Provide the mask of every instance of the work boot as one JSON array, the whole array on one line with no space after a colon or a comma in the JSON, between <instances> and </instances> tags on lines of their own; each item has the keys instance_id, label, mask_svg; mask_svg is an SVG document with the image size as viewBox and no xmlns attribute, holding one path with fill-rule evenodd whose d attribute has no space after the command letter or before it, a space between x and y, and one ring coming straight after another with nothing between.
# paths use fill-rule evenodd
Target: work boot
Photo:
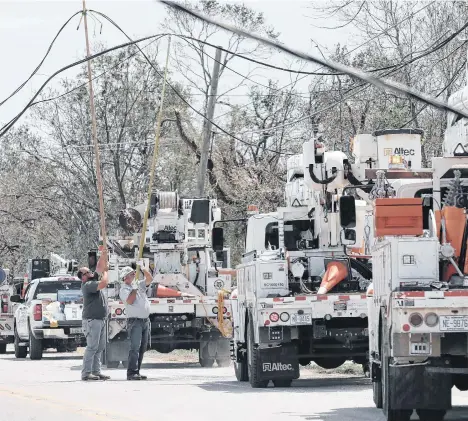
<instances>
[{"instance_id":1,"label":"work boot","mask_svg":"<svg viewBox=\"0 0 468 421\"><path fill-rule=\"evenodd\" d=\"M140 376L141 380L147 380L147 376L139 374L138 375Z\"/></svg>"},{"instance_id":2,"label":"work boot","mask_svg":"<svg viewBox=\"0 0 468 421\"><path fill-rule=\"evenodd\" d=\"M127 375L127 380L141 380L141 376L138 374Z\"/></svg>"},{"instance_id":3,"label":"work boot","mask_svg":"<svg viewBox=\"0 0 468 421\"><path fill-rule=\"evenodd\" d=\"M89 374L83 377L82 378L83 381L94 380L100 380L100 377L93 374Z\"/></svg>"},{"instance_id":4,"label":"work boot","mask_svg":"<svg viewBox=\"0 0 468 421\"><path fill-rule=\"evenodd\" d=\"M105 375L101 373L97 374L92 374L94 375L98 377L99 377L100 380L109 380L110 378L110 376Z\"/></svg>"}]
</instances>

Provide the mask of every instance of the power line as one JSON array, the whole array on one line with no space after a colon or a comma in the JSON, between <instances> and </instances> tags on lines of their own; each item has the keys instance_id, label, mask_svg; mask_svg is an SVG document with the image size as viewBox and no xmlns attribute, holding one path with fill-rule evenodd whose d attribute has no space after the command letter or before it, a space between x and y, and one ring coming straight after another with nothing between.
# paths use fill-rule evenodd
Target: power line
<instances>
[{"instance_id":1,"label":"power line","mask_svg":"<svg viewBox=\"0 0 468 421\"><path fill-rule=\"evenodd\" d=\"M42 65L49 54L56 40L60 34L63 30L74 17L82 13L82 9L71 16L63 25L57 33L50 44L47 50L45 55L41 61L36 68L27 79L6 98L0 102L0 107L6 102L13 96L19 92L26 84L38 71Z\"/></svg>"},{"instance_id":2,"label":"power line","mask_svg":"<svg viewBox=\"0 0 468 421\"><path fill-rule=\"evenodd\" d=\"M207 120L206 116L191 105L175 88L171 83L167 82L168 85L173 91L187 106L204 119ZM242 143L248 146L252 147L256 147L257 145L252 144L230 133L220 126L214 122L210 120L213 126L225 134ZM132 40L121 27L115 22L111 18L104 14L99 12L99 14L113 24L116 28L122 32L127 39ZM162 75L136 43L136 46L140 51L143 56L157 74L162 78ZM293 153L283 152L279 152L269 148L264 147L264 149L276 154L293 155Z\"/></svg>"},{"instance_id":3,"label":"power line","mask_svg":"<svg viewBox=\"0 0 468 421\"><path fill-rule=\"evenodd\" d=\"M310 114L292 122L286 123L276 126L270 128L243 132L239 134L241 135L260 133L274 130L290 126L306 120L312 116L328 110L341 103L345 100L362 92L365 88L348 97L328 106L323 109ZM204 114L197 110L184 98L180 94L169 82L168 84L177 96L190 108L196 113L206 120L208 120ZM228 132L220 126L213 122L212 123L213 125L225 134L242 143L253 148L257 146L238 137ZM105 14L98 12L98 13L119 29L129 40L131 39L120 26ZM276 154L293 155L293 153L281 152L276 151L269 148L263 148ZM142 51L143 56L153 68L157 74L161 76L158 71ZM401 68L402 64L395 66L388 66L383 69L393 68L397 67ZM204 44L217 47L213 44L198 40ZM178 36L182 38L193 39L192 37ZM354 90L364 85L360 85L351 89Z\"/></svg>"},{"instance_id":4,"label":"power line","mask_svg":"<svg viewBox=\"0 0 468 421\"><path fill-rule=\"evenodd\" d=\"M37 101L32 103L31 107L38 104L56 100L61 98L87 85L88 81L81 84L57 96ZM119 66L123 63L129 60L139 53L138 51L133 53L125 58L117 62L117 64L95 76L93 76L92 81L96 80ZM141 48L145 49L161 38L160 37L154 39L150 42Z\"/></svg>"},{"instance_id":5,"label":"power line","mask_svg":"<svg viewBox=\"0 0 468 421\"><path fill-rule=\"evenodd\" d=\"M289 126L297 123L301 121L305 120L311 116L327 110L339 103L349 98L346 98L335 104L317 112L306 116L305 117L295 121L281 125L258 131L248 131L241 134L251 134L261 132L274 130L280 128ZM245 144L252 147L256 147L256 145L250 143L238 138L225 130L219 126L215 124L215 126L224 133ZM195 109L176 91L174 87L170 86L174 91L186 104L188 106L199 115L200 115L204 118L206 117L202 113ZM145 39L143 39L125 44L121 46L118 46L108 50L105 50L97 55L101 55L118 48L122 48L124 46L132 45L132 43L136 43ZM107 16L99 12L92 11L99 14L104 17L110 22L116 26L120 30L121 30L128 39L130 39L120 27L111 19ZM19 115L2 128L2 131L6 127L10 128L17 120L22 114ZM156 72L159 74L157 70L145 54L141 50L141 49L137 44L137 47L140 51L144 55L146 59ZM87 60L82 60L78 62L66 67L68 68L74 65L82 63ZM400 63L399 65L392 66L388 66L385 68L393 68L397 66L401 67L405 65ZM177 36L184 39L190 39L195 40L194 38L176 35ZM282 152L275 151L267 148L266 150L279 154ZM204 41L196 40L209 45L213 46L213 44L208 43ZM50 77L46 83L58 73L61 71L59 71ZM162 34L157 36L160 38L169 34ZM444 45L449 41L447 41L440 44ZM421 9L413 14L413 15L417 13L423 9ZM388 28L385 32L387 32L392 28ZM75 87L72 91L79 88L80 87ZM6 132L1 132L0 135L1 136ZM44 100L43 101L39 101L36 103L48 101ZM239 57L244 58L242 55L238 55ZM97 76L98 77L105 73L104 71L102 74ZM348 54L355 50L351 50ZM150 37L144 38L148 39L152 37ZM29 106L34 105L30 103ZM370 40L366 41L370 43ZM356 47L360 49L360 46ZM90 58L98 56L96 55ZM66 95L66 93L60 96ZM359 91L356 93L363 92ZM361 46L365 44L364 42ZM66 69L61 69L62 71ZM55 99L53 98L48 100ZM409 17L405 18L408 19ZM359 86L355 87L358 88ZM225 50L228 51L230 50Z\"/></svg>"},{"instance_id":6,"label":"power line","mask_svg":"<svg viewBox=\"0 0 468 421\"><path fill-rule=\"evenodd\" d=\"M364 42L360 44L353 49L345 53L344 56L345 57L366 45L378 38L388 33L390 30L395 28L414 16L432 5L436 2L431 0L431 2L414 12L409 15L405 18L372 37ZM289 86L290 86L308 77L308 75L305 75L300 78L295 81L296 82L291 82L287 84L279 89L284 89ZM232 111L228 111L230 112L225 113L218 117L219 119ZM244 108L253 102L243 105L240 109ZM326 66L322 66L318 69L322 69Z\"/></svg>"},{"instance_id":7,"label":"power line","mask_svg":"<svg viewBox=\"0 0 468 421\"><path fill-rule=\"evenodd\" d=\"M407 96L429 104L433 106L456 114L464 118L468 118L468 114L460 110L449 105L445 102L429 96L404 85L388 80L378 78L349 66L348 66L308 54L283 45L256 34L252 34L248 32L220 22L172 1L166 0L158 0L161 2L173 8L186 13L203 21L241 36L256 40L271 47L276 48L293 56L314 63L320 64L336 71L343 72L350 76L371 84L381 89L388 89L399 94L403 94ZM468 27L468 23L463 26Z\"/></svg>"},{"instance_id":8,"label":"power line","mask_svg":"<svg viewBox=\"0 0 468 421\"><path fill-rule=\"evenodd\" d=\"M42 85L33 97L20 113L9 122L0 129L0 137L4 136L11 128L18 119L24 114L47 84L57 75L71 68L84 63L88 61L101 56L110 52L133 45L136 45L141 42L170 34L158 34L154 35L148 36L132 41L109 48L83 59L74 62L58 70L51 75Z\"/></svg>"}]
</instances>

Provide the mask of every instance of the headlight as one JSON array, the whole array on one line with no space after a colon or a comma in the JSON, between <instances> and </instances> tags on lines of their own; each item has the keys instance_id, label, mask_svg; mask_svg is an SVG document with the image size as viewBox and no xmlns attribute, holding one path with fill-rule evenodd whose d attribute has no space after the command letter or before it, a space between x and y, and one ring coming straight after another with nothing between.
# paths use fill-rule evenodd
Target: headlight
<instances>
[{"instance_id":1,"label":"headlight","mask_svg":"<svg viewBox=\"0 0 468 421\"><path fill-rule=\"evenodd\" d=\"M425 322L427 326L432 327L436 326L439 320L439 318L437 314L433 313L428 313L425 318Z\"/></svg>"},{"instance_id":2,"label":"headlight","mask_svg":"<svg viewBox=\"0 0 468 421\"><path fill-rule=\"evenodd\" d=\"M412 313L409 318L409 323L414 327L418 327L422 325L423 321L423 317L418 313Z\"/></svg>"}]
</instances>

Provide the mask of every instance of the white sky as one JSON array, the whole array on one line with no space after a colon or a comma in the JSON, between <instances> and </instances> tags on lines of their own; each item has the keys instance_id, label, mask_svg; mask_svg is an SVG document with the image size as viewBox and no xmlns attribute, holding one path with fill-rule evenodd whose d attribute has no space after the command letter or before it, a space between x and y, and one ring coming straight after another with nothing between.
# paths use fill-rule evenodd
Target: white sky
<instances>
[{"instance_id":1,"label":"white sky","mask_svg":"<svg viewBox=\"0 0 468 421\"><path fill-rule=\"evenodd\" d=\"M0 42L3 60L0 69L0 100L4 99L25 80L40 62L57 31L70 16L82 8L82 0L39 1L0 0ZM309 7L313 1L293 0L258 0L245 2L246 5L264 13L267 22L281 33L279 40L285 44L319 55L317 48L312 47L312 38L322 47L331 48L340 41L349 45L357 45L350 37L351 29L331 30L319 29L314 26L333 26L339 22L314 20L310 18L312 11ZM71 21L57 40L50 54L36 76L13 98L0 107L0 123L4 124L20 111L49 75L60 68L72 62L85 57L85 44L83 23L77 31L79 15ZM131 37L137 38L161 32L160 25L165 16L165 6L153 0L87 0L87 8L105 13L124 29ZM89 23L92 49L93 42L98 41L106 43L110 47L127 41L123 35L109 23L105 22L100 35L100 25L89 19ZM280 85L286 85L290 80L290 74L265 68L255 72L254 79L262 84L269 78L280 80ZM240 59L235 59L231 66L240 73L247 73L251 67ZM292 61L283 54L277 54L268 62L285 66ZM220 92L235 82L236 76L227 72L220 85ZM77 70L70 69L60 76L73 77ZM307 77L299 89L307 91ZM164 49L160 49L160 64L164 59ZM247 102L244 97L239 97L239 103ZM18 123L26 121L24 116ZM227 110L216 110L223 113Z\"/></svg>"}]
</instances>

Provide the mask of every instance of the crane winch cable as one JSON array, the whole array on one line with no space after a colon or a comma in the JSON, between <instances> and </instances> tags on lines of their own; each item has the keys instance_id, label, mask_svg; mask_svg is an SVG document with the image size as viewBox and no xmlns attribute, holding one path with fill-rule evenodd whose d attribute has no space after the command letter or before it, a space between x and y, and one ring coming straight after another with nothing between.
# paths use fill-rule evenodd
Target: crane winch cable
<instances>
[{"instance_id":1,"label":"crane winch cable","mask_svg":"<svg viewBox=\"0 0 468 421\"><path fill-rule=\"evenodd\" d=\"M152 190L154 182L155 173L157 162L159 147L159 143L161 127L164 102L167 79L169 60L170 54L171 36L168 36L168 42L167 53L163 81L159 111L155 131L155 143L150 170L150 175L148 187L147 202L143 219L138 255L138 260L142 260L144 246L145 244L147 223L150 211ZM140 266L138 264L135 278L138 282L140 271Z\"/></svg>"}]
</instances>

